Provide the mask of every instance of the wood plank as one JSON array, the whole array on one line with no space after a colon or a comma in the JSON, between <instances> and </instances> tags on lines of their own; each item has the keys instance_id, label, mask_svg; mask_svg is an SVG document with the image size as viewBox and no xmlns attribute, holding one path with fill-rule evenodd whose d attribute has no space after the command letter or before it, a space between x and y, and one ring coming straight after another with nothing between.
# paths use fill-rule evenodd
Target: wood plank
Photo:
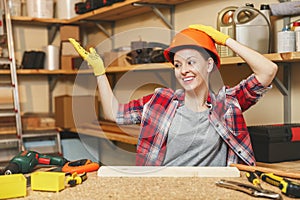
<instances>
[{"instance_id":1,"label":"wood plank","mask_svg":"<svg viewBox=\"0 0 300 200\"><path fill-rule=\"evenodd\" d=\"M162 166L164 167L144 166L101 166L98 171L98 176L103 177L240 177L240 171L235 167L168 167Z\"/></svg>"}]
</instances>

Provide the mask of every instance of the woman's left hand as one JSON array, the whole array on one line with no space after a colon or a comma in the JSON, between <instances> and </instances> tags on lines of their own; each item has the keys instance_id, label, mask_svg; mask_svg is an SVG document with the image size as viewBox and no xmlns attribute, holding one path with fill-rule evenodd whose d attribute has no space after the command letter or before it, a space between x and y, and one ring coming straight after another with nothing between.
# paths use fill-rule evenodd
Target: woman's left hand
<instances>
[{"instance_id":1,"label":"woman's left hand","mask_svg":"<svg viewBox=\"0 0 300 200\"><path fill-rule=\"evenodd\" d=\"M212 38L215 42L216 43L220 45L226 45L226 41L230 36L220 32L212 27L211 26L207 26L199 24L194 24L189 26L189 28L192 28L201 31L205 32L208 35Z\"/></svg>"}]
</instances>

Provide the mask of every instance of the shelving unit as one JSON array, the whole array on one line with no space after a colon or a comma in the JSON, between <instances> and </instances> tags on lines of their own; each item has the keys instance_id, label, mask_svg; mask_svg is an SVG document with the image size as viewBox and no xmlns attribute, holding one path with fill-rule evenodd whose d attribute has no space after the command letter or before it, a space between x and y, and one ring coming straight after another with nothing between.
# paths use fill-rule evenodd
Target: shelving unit
<instances>
[{"instance_id":1,"label":"shelving unit","mask_svg":"<svg viewBox=\"0 0 300 200\"><path fill-rule=\"evenodd\" d=\"M84 14L79 15L73 18L67 20L55 19L42 19L27 17L12 17L13 24L27 24L31 26L35 25L39 26L56 27L62 24L80 24L88 22L93 22L97 23L106 22L113 22L118 20L143 14L154 11L159 17L159 13L155 12L156 8L165 8L188 2L193 0L127 0L125 1L116 3L110 6L100 8ZM55 79L57 75L91 74L92 70L26 70L21 69L17 70L17 75L45 75L49 76L49 84L52 89L55 85ZM155 64L151 63L151 64L134 65L124 66L112 66L107 68L107 74L122 73L133 70L138 71L164 70L168 70L172 69L172 64L162 63ZM291 52L289 53L277 53L265 54L265 57L277 63L283 63L284 67L284 78L288 80L290 79L290 67L285 66L285 63L300 62L300 52ZM285 102L291 102L290 101L290 89L286 80L284 80L282 84L278 79L275 79L274 83L285 97ZM220 59L222 66L239 64L243 64L245 62L239 57L228 57ZM285 103L285 122L290 122L290 107ZM0 70L0 75L10 73L6 70Z\"/></svg>"}]
</instances>

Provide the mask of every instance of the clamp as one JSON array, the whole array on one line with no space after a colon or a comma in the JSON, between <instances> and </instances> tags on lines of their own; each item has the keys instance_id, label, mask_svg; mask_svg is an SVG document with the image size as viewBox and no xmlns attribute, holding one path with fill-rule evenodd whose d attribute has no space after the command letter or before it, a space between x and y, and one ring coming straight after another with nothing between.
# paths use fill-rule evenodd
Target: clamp
<instances>
[{"instance_id":1,"label":"clamp","mask_svg":"<svg viewBox=\"0 0 300 200\"><path fill-rule=\"evenodd\" d=\"M80 184L86 180L87 178L87 173L85 172L81 174L78 175L77 172L73 172L75 173L65 175L68 176L66 180L68 185L71 185L69 186L73 187L77 185Z\"/></svg>"}]
</instances>

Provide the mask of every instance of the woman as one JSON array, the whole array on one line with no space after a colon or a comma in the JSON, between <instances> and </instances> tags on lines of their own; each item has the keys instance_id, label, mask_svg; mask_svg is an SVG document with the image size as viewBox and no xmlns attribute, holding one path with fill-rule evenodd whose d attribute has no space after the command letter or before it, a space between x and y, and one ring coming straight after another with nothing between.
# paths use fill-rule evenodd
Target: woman
<instances>
[{"instance_id":1,"label":"woman","mask_svg":"<svg viewBox=\"0 0 300 200\"><path fill-rule=\"evenodd\" d=\"M94 73L97 78L98 88L106 119L122 124L141 124L141 130L137 147L136 165L156 165L205 166L228 166L232 163L240 162L250 165L255 165L255 161L248 131L242 113L255 103L268 90L277 70L277 65L258 53L246 47L224 34L208 26L200 25L191 25L190 27L177 34L164 54L167 60L173 63L175 75L183 89L175 91L167 88L159 88L152 94L130 102L126 104L118 104L114 96L105 74L105 70L102 61L93 48L88 52L72 39L70 40L79 53L94 69ZM215 47L215 43L227 46L245 60L254 73L233 88L222 87L216 95L210 88L210 74L220 66L220 58Z\"/></svg>"}]
</instances>

